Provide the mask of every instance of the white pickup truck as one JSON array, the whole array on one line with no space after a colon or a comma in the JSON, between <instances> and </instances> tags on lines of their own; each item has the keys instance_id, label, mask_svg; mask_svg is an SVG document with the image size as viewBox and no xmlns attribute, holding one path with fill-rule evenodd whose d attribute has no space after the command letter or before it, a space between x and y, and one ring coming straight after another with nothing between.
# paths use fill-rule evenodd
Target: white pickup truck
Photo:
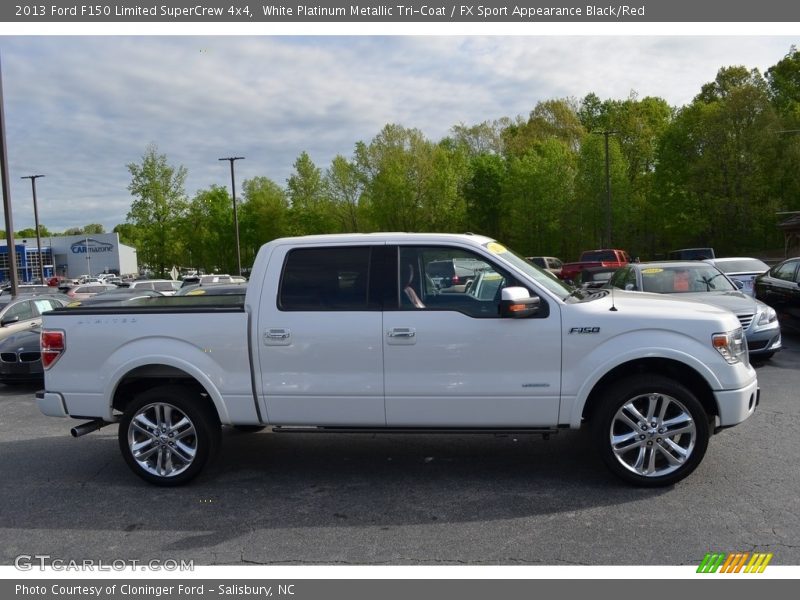
<instances>
[{"instance_id":1,"label":"white pickup truck","mask_svg":"<svg viewBox=\"0 0 800 600\"><path fill-rule=\"evenodd\" d=\"M231 304L195 305L190 297L162 298L147 306L65 308L45 314L41 339L46 389L37 394L38 407L45 415L90 420L71 431L76 437L110 423L119 423L119 447L134 473L157 485L178 485L196 476L219 446L222 425L253 431L269 426L275 431L386 432L426 431L551 433L588 424L597 450L612 472L635 485L670 485L691 473L703 458L711 433L741 423L755 411L760 394L739 321L734 314L705 304L658 295L607 290L582 291L566 285L493 240L475 235L381 233L276 239L260 248L244 298ZM473 262L474 278L444 288L427 273L428 266L448 260Z\"/></svg>"}]
</instances>

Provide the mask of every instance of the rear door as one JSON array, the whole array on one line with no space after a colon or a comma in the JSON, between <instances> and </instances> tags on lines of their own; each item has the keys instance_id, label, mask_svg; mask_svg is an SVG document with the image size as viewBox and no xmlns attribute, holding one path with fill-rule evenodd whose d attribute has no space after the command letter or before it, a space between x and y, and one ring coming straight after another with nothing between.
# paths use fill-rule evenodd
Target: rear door
<instances>
[{"instance_id":1,"label":"rear door","mask_svg":"<svg viewBox=\"0 0 800 600\"><path fill-rule=\"evenodd\" d=\"M542 311L538 317L523 319L500 318L499 301L502 288L521 284L497 263L470 250L443 245L390 247L394 282L384 315L383 337L387 425L401 427L519 427L552 426L557 423L560 391L561 343L559 309L542 298ZM454 259L458 262L472 261L476 266L474 278L458 289L437 287L429 272L429 265L444 259Z\"/></svg>"},{"instance_id":2,"label":"rear door","mask_svg":"<svg viewBox=\"0 0 800 600\"><path fill-rule=\"evenodd\" d=\"M260 300L257 329L259 336L256 364L260 367L261 388L269 422L274 425L385 426L382 332L382 286L384 245L340 245L278 246L270 259Z\"/></svg>"}]
</instances>

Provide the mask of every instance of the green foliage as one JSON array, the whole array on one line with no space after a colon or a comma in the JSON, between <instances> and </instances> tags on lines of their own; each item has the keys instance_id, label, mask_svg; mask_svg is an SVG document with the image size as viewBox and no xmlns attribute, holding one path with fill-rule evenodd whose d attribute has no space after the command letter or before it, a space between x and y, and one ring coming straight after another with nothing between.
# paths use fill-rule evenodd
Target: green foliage
<instances>
[{"instance_id":1,"label":"green foliage","mask_svg":"<svg viewBox=\"0 0 800 600\"><path fill-rule=\"evenodd\" d=\"M225 187L213 185L210 189L198 191L189 204L185 220L181 223L182 235L188 260L187 266L200 268L207 272L220 272L238 274L232 202L231 196Z\"/></svg>"},{"instance_id":2,"label":"green foliage","mask_svg":"<svg viewBox=\"0 0 800 600\"><path fill-rule=\"evenodd\" d=\"M269 241L289 234L289 208L285 191L267 177L257 177L250 180L246 180L243 185L243 200L239 213L243 265L251 266L257 252L261 245Z\"/></svg>"},{"instance_id":3,"label":"green foliage","mask_svg":"<svg viewBox=\"0 0 800 600\"><path fill-rule=\"evenodd\" d=\"M168 164L166 155L158 153L156 145L152 144L147 147L140 164L132 163L127 166L132 178L128 188L134 198L126 220L139 229L140 243L138 255L141 266L147 266L163 275L173 264L178 264L181 256L179 229L185 218L188 206L184 189L187 172L183 166L173 167Z\"/></svg>"},{"instance_id":4,"label":"green foliage","mask_svg":"<svg viewBox=\"0 0 800 600\"><path fill-rule=\"evenodd\" d=\"M35 228L26 228L28 229L21 230L15 233L15 239L35 239L37 235ZM46 226L39 224L39 237L51 237L53 234L48 230ZM3 232L3 237L5 237L5 232Z\"/></svg>"},{"instance_id":5,"label":"green foliage","mask_svg":"<svg viewBox=\"0 0 800 600\"><path fill-rule=\"evenodd\" d=\"M325 184L321 170L315 165L307 153L303 152L294 164L294 172L287 181L287 193L292 208L290 219L294 234L323 234L335 231L336 218L334 212L334 207L327 194Z\"/></svg>"},{"instance_id":6,"label":"green foliage","mask_svg":"<svg viewBox=\"0 0 800 600\"><path fill-rule=\"evenodd\" d=\"M462 231L466 216L466 204L461 191L468 176L468 163L464 152L447 144L436 144L426 139L419 130L404 128L398 125L388 125L367 145L359 143L356 148L356 163L365 183L363 194L373 224L378 230L399 231Z\"/></svg>"},{"instance_id":7,"label":"green foliage","mask_svg":"<svg viewBox=\"0 0 800 600\"><path fill-rule=\"evenodd\" d=\"M679 111L671 128L663 137L660 151L658 179L663 185L661 193L663 210L660 219L674 245L713 245L722 255L747 253L779 245L779 234L775 227L775 212L778 206L772 175L775 163L780 161L777 152L779 137L774 134L780 127L777 115L770 102L765 83L757 71L748 71L742 67L720 69L715 81L705 85L693 102Z\"/></svg>"},{"instance_id":8,"label":"green foliage","mask_svg":"<svg viewBox=\"0 0 800 600\"><path fill-rule=\"evenodd\" d=\"M340 232L355 232L364 231L368 224L369 217L365 209L360 202L364 188L364 179L356 164L339 155L333 159L331 166L325 174L324 185L331 208L331 213L334 219L334 230Z\"/></svg>"}]
</instances>

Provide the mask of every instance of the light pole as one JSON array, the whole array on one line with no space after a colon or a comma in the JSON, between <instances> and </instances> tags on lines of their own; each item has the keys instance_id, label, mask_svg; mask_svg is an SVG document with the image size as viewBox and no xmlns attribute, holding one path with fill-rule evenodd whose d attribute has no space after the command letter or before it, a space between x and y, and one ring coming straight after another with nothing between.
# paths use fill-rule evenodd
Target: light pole
<instances>
[{"instance_id":1,"label":"light pole","mask_svg":"<svg viewBox=\"0 0 800 600\"><path fill-rule=\"evenodd\" d=\"M44 262L42 256L40 230L39 225L36 189L36 179L44 177L44 175L39 174L37 175L23 176L22 179L31 179L34 212L36 232L39 267L41 282L44 286L45 282Z\"/></svg>"},{"instance_id":2,"label":"light pole","mask_svg":"<svg viewBox=\"0 0 800 600\"><path fill-rule=\"evenodd\" d=\"M246 157L231 157L219 158L218 160L222 161L226 160L230 162L231 180L233 207L233 212L235 227L235 239L237 258L238 273L241 277L242 272L240 246L239 229L236 202L234 168L234 162L237 160L241 160Z\"/></svg>"},{"instance_id":3,"label":"light pole","mask_svg":"<svg viewBox=\"0 0 800 600\"><path fill-rule=\"evenodd\" d=\"M604 247L611 248L612 242L612 222L611 199L610 172L609 143L609 136L619 133L619 131L613 130L607 130L592 133L604 136L605 156L606 190L606 201L605 210L606 214L605 233L605 242Z\"/></svg>"},{"instance_id":4,"label":"light pole","mask_svg":"<svg viewBox=\"0 0 800 600\"><path fill-rule=\"evenodd\" d=\"M10 190L7 149L6 143L4 105L2 78L2 67L0 63L0 176L2 188L5 222L7 245L7 261L9 273L9 279L11 286L11 294L16 294L18 287L18 279L14 235Z\"/></svg>"}]
</instances>

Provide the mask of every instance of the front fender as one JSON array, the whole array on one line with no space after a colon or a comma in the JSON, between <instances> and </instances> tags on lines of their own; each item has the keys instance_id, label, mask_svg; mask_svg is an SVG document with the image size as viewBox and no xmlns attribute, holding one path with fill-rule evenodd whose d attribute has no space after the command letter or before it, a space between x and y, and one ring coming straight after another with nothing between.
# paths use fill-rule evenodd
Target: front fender
<instances>
[{"instance_id":1,"label":"front fender","mask_svg":"<svg viewBox=\"0 0 800 600\"><path fill-rule=\"evenodd\" d=\"M649 329L618 335L603 341L588 352L581 354L575 346L581 342L565 343L561 410L562 420L574 429L580 426L583 409L591 392L602 378L613 369L638 360L650 358L667 359L681 363L697 372L708 384L712 390L732 389L750 382L755 376L749 365L728 365L709 344L707 348L693 337L670 330ZM580 360L570 364L568 356L583 356ZM722 372L728 377L721 377Z\"/></svg>"}]
</instances>

